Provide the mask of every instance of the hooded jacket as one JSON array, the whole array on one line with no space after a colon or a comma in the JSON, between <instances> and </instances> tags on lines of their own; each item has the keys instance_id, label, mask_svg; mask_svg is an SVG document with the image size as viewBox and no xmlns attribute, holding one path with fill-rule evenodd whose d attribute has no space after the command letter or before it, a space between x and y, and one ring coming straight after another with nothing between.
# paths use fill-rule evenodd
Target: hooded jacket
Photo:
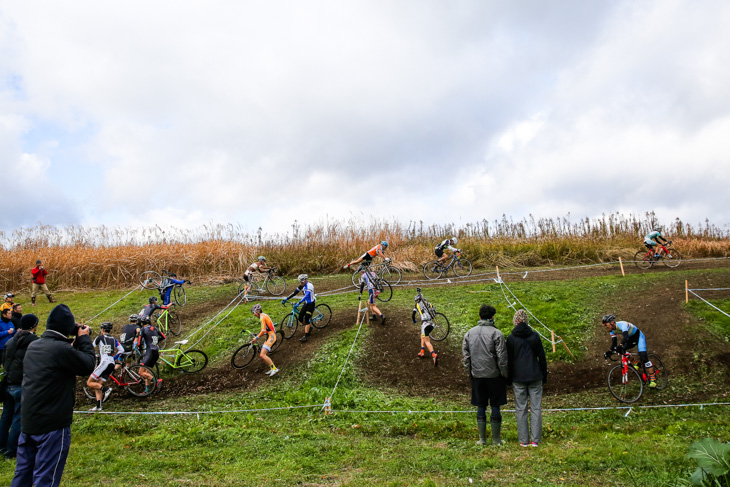
<instances>
[{"instance_id":1,"label":"hooded jacket","mask_svg":"<svg viewBox=\"0 0 730 487\"><path fill-rule=\"evenodd\" d=\"M494 378L508 376L508 360L504 337L501 331L495 327L494 320L480 320L477 325L469 330L464 337L462 346L463 358L463 364L472 378Z\"/></svg>"},{"instance_id":2,"label":"hooded jacket","mask_svg":"<svg viewBox=\"0 0 730 487\"><path fill-rule=\"evenodd\" d=\"M72 423L73 409L75 402L76 375L86 376L92 374L95 364L95 357L92 342L88 335L77 336L72 345L67 337L73 332L75 325L74 318L67 306L62 304L55 307L48 317L47 330L28 346L23 363L24 375L22 384L23 390L21 402L22 413L21 420L21 431L26 434L33 435L45 434L68 426Z\"/></svg>"},{"instance_id":3,"label":"hooded jacket","mask_svg":"<svg viewBox=\"0 0 730 487\"><path fill-rule=\"evenodd\" d=\"M28 346L34 341L40 339L36 334L26 330L19 330L15 336L7 343L5 348L6 352L4 366L6 373L7 385L21 385L23 377L23 362Z\"/></svg>"},{"instance_id":4,"label":"hooded jacket","mask_svg":"<svg viewBox=\"0 0 730 487\"><path fill-rule=\"evenodd\" d=\"M0 350L4 349L7 342L11 339L14 334L10 332L11 328L15 332L15 327L11 320L5 321L4 319L0 319Z\"/></svg>"},{"instance_id":5,"label":"hooded jacket","mask_svg":"<svg viewBox=\"0 0 730 487\"><path fill-rule=\"evenodd\" d=\"M512 332L506 340L509 360L509 378L511 382L526 383L540 380L545 384L547 381L547 366L545 353L539 336L535 331L531 329L527 323L521 322L514 327Z\"/></svg>"}]
</instances>

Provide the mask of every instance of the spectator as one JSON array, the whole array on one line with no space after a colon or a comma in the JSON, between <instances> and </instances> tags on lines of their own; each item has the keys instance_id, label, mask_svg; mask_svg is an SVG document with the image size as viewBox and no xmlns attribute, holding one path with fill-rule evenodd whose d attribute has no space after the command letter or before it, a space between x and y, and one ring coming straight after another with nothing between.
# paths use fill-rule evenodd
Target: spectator
<instances>
[{"instance_id":1,"label":"spectator","mask_svg":"<svg viewBox=\"0 0 730 487\"><path fill-rule=\"evenodd\" d=\"M0 314L0 364L4 363L5 344L12 338L15 328L11 320L12 308L5 308Z\"/></svg>"},{"instance_id":2,"label":"spectator","mask_svg":"<svg viewBox=\"0 0 730 487\"><path fill-rule=\"evenodd\" d=\"M513 386L516 418L519 442L522 447L537 447L541 441L542 419L541 401L542 397L543 385L547 380L547 366L545 353L539 335L529 327L527 313L523 308L515 313L513 320L514 327L512 332L506 341L508 356L509 380ZM530 427L528 431L527 410L528 397L530 405Z\"/></svg>"},{"instance_id":3,"label":"spectator","mask_svg":"<svg viewBox=\"0 0 730 487\"><path fill-rule=\"evenodd\" d=\"M8 309L12 308L13 304L14 304L13 299L15 295L11 293L7 293L4 298L4 302L0 305L0 312L2 312Z\"/></svg>"},{"instance_id":4,"label":"spectator","mask_svg":"<svg viewBox=\"0 0 730 487\"><path fill-rule=\"evenodd\" d=\"M493 445L502 445L501 434L501 428L502 418L499 406L506 404L506 379L508 375L508 360L503 333L495 327L493 318L496 312L494 307L487 305L482 305L479 310L480 319L477 325L469 330L464 337L462 346L463 358L463 363L471 379L472 391L471 405L477 406L477 422L480 439L476 444L481 445L486 444L486 407L491 404L491 428Z\"/></svg>"},{"instance_id":5,"label":"spectator","mask_svg":"<svg viewBox=\"0 0 730 487\"><path fill-rule=\"evenodd\" d=\"M47 274L47 271L40 260L36 260L36 266L31 270L32 276L32 284L31 301L33 306L35 306L35 299L38 289L41 289L47 297L50 303L55 303L55 302L45 282Z\"/></svg>"},{"instance_id":6,"label":"spectator","mask_svg":"<svg viewBox=\"0 0 730 487\"><path fill-rule=\"evenodd\" d=\"M16 335L7 343L6 350L5 365L7 390L3 405L3 412L0 421L0 452L8 459L16 457L18 441L21 427L21 397L23 373L23 361L28 345L39 338L35 334L39 321L35 314L28 314L21 319L20 328Z\"/></svg>"},{"instance_id":7,"label":"spectator","mask_svg":"<svg viewBox=\"0 0 730 487\"><path fill-rule=\"evenodd\" d=\"M12 305L11 320L16 330L20 329L20 323L22 316L22 305L17 303Z\"/></svg>"},{"instance_id":8,"label":"spectator","mask_svg":"<svg viewBox=\"0 0 730 487\"><path fill-rule=\"evenodd\" d=\"M24 374L21 403L21 432L18 445L16 471L10 487L31 486L58 486L68 457L71 436L70 428L73 418L75 395L76 375L87 376L94 370L95 356L88 327L76 325L70 309L63 303L53 309L49 315L45 331L40 338L29 345L23 362ZM74 333L76 338L69 339Z\"/></svg>"}]
</instances>

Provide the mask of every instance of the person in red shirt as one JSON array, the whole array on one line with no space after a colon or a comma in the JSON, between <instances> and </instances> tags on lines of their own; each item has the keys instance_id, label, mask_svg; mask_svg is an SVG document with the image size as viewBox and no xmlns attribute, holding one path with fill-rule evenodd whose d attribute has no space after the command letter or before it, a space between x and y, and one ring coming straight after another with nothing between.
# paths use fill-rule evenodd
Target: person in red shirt
<instances>
[{"instance_id":1,"label":"person in red shirt","mask_svg":"<svg viewBox=\"0 0 730 487\"><path fill-rule=\"evenodd\" d=\"M42 264L41 260L36 260L36 266L31 270L32 276L32 286L31 301L33 306L35 306L35 297L39 289L46 295L50 303L55 303L55 302L45 282L47 272Z\"/></svg>"}]
</instances>

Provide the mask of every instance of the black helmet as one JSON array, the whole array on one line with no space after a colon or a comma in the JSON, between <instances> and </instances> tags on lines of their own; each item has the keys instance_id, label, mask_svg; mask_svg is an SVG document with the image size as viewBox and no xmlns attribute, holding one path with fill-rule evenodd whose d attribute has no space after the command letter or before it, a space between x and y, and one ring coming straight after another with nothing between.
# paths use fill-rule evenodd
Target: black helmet
<instances>
[{"instance_id":1,"label":"black helmet","mask_svg":"<svg viewBox=\"0 0 730 487\"><path fill-rule=\"evenodd\" d=\"M152 304L156 303L158 300L159 299L155 296L151 296L149 299L149 303Z\"/></svg>"},{"instance_id":2,"label":"black helmet","mask_svg":"<svg viewBox=\"0 0 730 487\"><path fill-rule=\"evenodd\" d=\"M609 314L611 313L604 315L602 318L602 323L604 324L612 322L615 322L616 319L614 314Z\"/></svg>"},{"instance_id":3,"label":"black helmet","mask_svg":"<svg viewBox=\"0 0 730 487\"><path fill-rule=\"evenodd\" d=\"M111 331L113 327L113 323L109 322L103 322L101 325L101 330L108 332L110 332Z\"/></svg>"},{"instance_id":4,"label":"black helmet","mask_svg":"<svg viewBox=\"0 0 730 487\"><path fill-rule=\"evenodd\" d=\"M129 317L129 321L132 322L137 322L139 319L139 315L135 314L131 314Z\"/></svg>"}]
</instances>

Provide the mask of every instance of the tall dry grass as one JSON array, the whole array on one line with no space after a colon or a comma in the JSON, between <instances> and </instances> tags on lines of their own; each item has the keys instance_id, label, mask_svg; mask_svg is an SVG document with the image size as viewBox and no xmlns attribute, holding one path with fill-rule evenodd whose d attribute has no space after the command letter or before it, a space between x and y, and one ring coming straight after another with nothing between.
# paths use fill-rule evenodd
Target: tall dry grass
<instances>
[{"instance_id":1,"label":"tall dry grass","mask_svg":"<svg viewBox=\"0 0 730 487\"><path fill-rule=\"evenodd\" d=\"M459 236L459 246L476 266L527 266L592 263L631 258L642 247L641 241L657 220L652 212L640 216L613 214L594 219L585 218L574 222L567 216L554 219L531 217L517 221L507 217L491 222L484 220L459 226L453 224L429 225L412 221L407 224L393 221L337 221L304 226L295 221L289 233L266 235L261 230L251 235L235 225L207 225L195 231L155 227L139 229L76 226L66 227L41 226L17 229L9 234L0 233L0 282L3 291L21 291L30 287L30 270L36 259L41 259L49 271L49 285L54 289L124 287L135 284L140 273L146 270L168 269L193 280L238 279L248 264L263 254L285 274L337 272L342 266L382 240L390 241L389 255L403 269L418 270L423 262L433 259L433 245L447 236ZM665 225L665 234L685 257L730 257L730 232L709 223L691 225L677 219Z\"/></svg>"}]
</instances>

